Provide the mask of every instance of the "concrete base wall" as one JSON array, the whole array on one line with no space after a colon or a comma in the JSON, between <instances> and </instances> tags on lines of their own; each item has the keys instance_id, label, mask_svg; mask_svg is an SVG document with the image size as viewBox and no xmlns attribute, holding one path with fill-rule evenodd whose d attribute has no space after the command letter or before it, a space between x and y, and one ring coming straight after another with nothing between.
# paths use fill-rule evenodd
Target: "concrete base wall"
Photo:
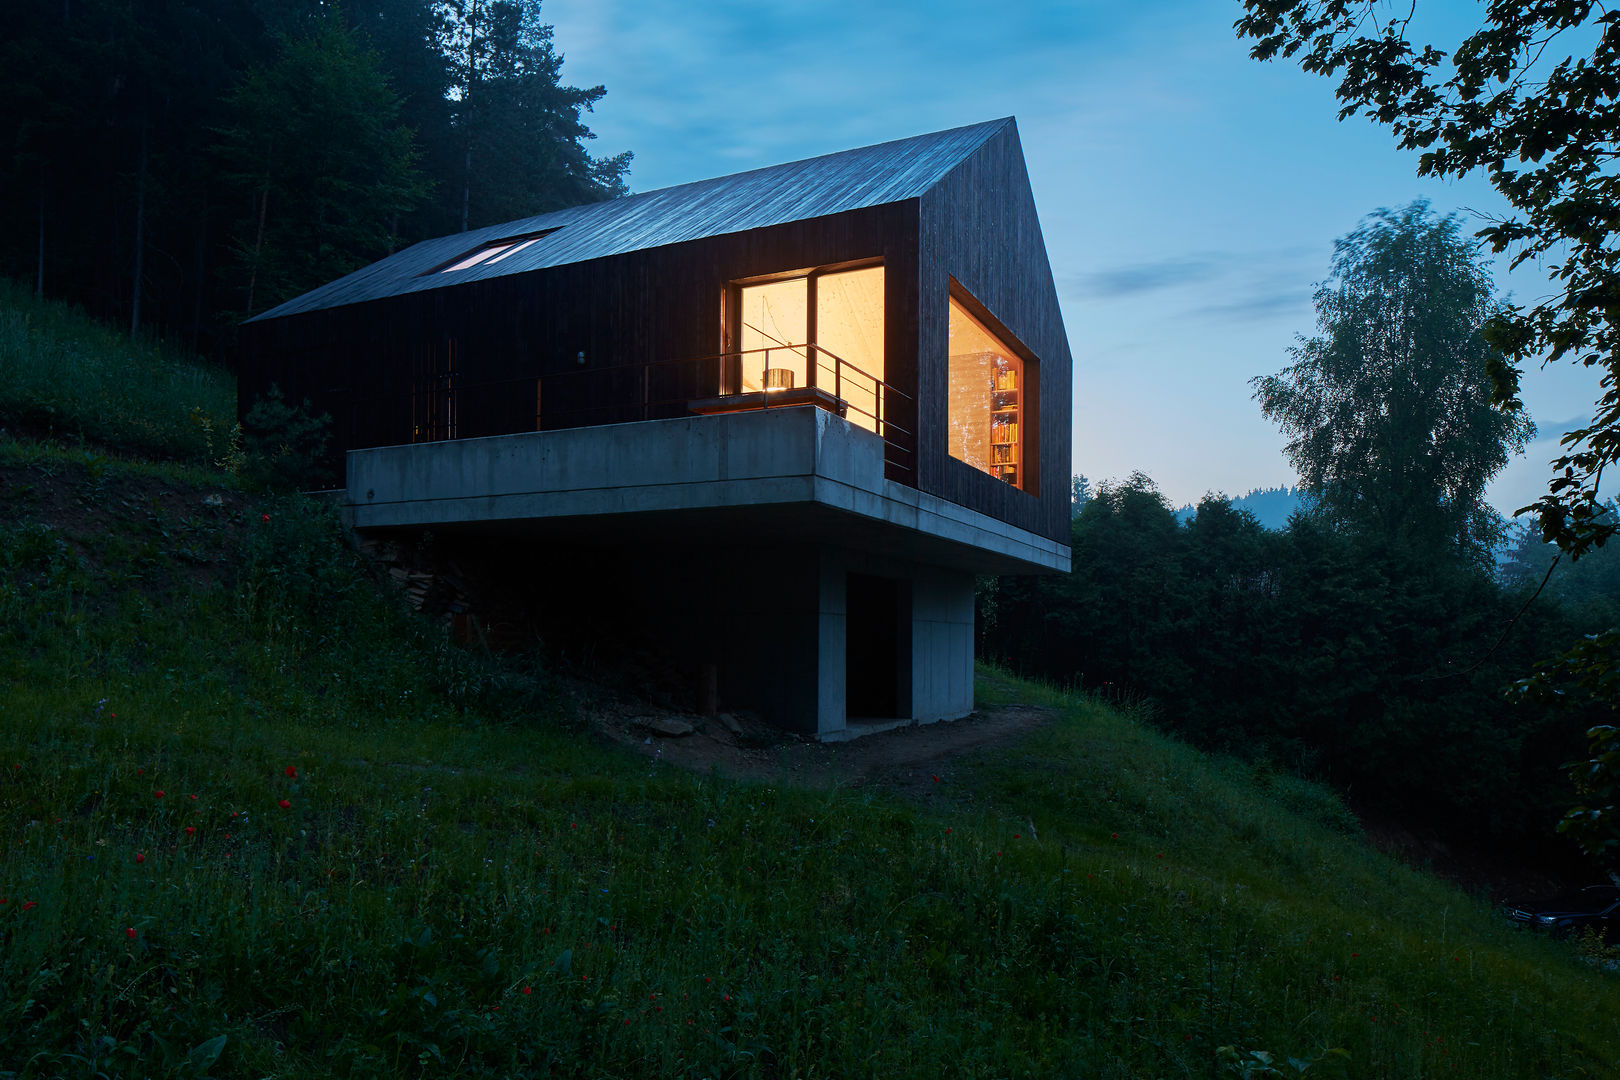
<instances>
[{"instance_id":1,"label":"concrete base wall","mask_svg":"<svg viewBox=\"0 0 1620 1080\"><path fill-rule=\"evenodd\" d=\"M974 573L1050 572L1068 568L1068 547L886 479L882 440L823 410L807 407L354 451L349 454L346 514L359 530L426 530L475 542L485 537L521 553L512 564L537 592L536 607L563 616L553 622L565 641L593 622L666 655L694 688L713 670L722 709L749 709L787 730L836 739L886 724L954 719L973 711Z\"/></svg>"}]
</instances>

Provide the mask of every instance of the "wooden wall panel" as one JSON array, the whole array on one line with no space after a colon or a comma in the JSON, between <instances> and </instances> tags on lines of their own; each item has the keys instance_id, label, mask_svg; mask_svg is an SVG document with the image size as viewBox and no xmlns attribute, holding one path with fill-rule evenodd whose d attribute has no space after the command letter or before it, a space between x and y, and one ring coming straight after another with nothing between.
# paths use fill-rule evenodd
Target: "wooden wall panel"
<instances>
[{"instance_id":1,"label":"wooden wall panel","mask_svg":"<svg viewBox=\"0 0 1620 1080\"><path fill-rule=\"evenodd\" d=\"M1072 357L1015 127L1008 124L921 198L920 231L919 390L922 403L919 485L920 489L1053 539L1068 541L1070 522ZM1024 492L950 457L946 450L949 287L952 277L1038 358L1039 366L1037 411L1023 420L1038 449L1037 492Z\"/></svg>"},{"instance_id":2,"label":"wooden wall panel","mask_svg":"<svg viewBox=\"0 0 1620 1080\"><path fill-rule=\"evenodd\" d=\"M273 381L293 400L306 399L334 416L334 451L411 441L412 384L426 352L453 352L458 404L456 434L462 437L532 430L536 378L540 379L545 426L641 420L641 375L626 366L709 356L720 351L721 295L727 281L880 256L888 267L890 381L914 397L916 343L908 315L915 307L916 200L766 228L734 233L582 263L246 324L242 327L239 367L243 409ZM901 412L895 422L915 431L915 419Z\"/></svg>"}]
</instances>

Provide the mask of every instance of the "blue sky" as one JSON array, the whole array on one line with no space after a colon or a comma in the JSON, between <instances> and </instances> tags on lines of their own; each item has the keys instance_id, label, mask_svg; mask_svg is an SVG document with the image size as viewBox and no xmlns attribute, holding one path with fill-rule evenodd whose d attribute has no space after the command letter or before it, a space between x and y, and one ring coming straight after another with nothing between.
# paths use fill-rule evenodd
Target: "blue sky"
<instances>
[{"instance_id":1,"label":"blue sky","mask_svg":"<svg viewBox=\"0 0 1620 1080\"><path fill-rule=\"evenodd\" d=\"M1294 482L1278 433L1258 412L1247 380L1282 368L1296 334L1313 332L1312 286L1326 276L1334 242L1374 209L1426 197L1439 212L1501 213L1505 206L1483 180L1419 181L1415 155L1397 152L1388 133L1360 119L1339 123L1330 84L1287 63L1256 64L1231 29L1240 7L1226 0L1035 3L732 0L545 0L542 18L553 24L566 82L609 90L589 119L600 155L632 150L631 190L646 190L1007 115L1016 117L1076 363L1074 469L1098 480L1146 471L1175 503ZM1589 374L1567 367L1528 374L1524 397L1543 434L1494 484L1490 500L1508 513L1541 494L1559 432L1589 410L1597 389ZM1438 43L1449 49L1478 15L1470 0L1424 4ZM1544 276L1524 268L1497 283L1523 303L1549 292Z\"/></svg>"}]
</instances>

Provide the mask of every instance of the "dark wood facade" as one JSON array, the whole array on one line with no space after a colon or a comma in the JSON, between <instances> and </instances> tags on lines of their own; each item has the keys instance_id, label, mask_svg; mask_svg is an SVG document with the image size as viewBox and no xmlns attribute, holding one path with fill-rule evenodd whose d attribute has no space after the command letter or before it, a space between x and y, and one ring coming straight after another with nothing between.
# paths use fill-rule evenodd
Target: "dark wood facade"
<instances>
[{"instance_id":1,"label":"dark wood facade","mask_svg":"<svg viewBox=\"0 0 1620 1080\"><path fill-rule=\"evenodd\" d=\"M1014 124L1007 120L918 196L846 211L429 289L420 288L351 303L262 317L243 326L239 371L243 411L274 382L290 401L307 400L333 417L334 450L685 415L685 401L718 392L718 364L697 362L722 352L722 301L730 281L878 258L885 267L885 380L893 389L889 417L911 446L891 458L891 478L1051 539L1068 539L1071 358ZM1000 328L1018 340L1038 366L1038 399L1026 420L1026 440L1038 447L1037 492L1020 491L946 454L947 306L953 279Z\"/></svg>"}]
</instances>

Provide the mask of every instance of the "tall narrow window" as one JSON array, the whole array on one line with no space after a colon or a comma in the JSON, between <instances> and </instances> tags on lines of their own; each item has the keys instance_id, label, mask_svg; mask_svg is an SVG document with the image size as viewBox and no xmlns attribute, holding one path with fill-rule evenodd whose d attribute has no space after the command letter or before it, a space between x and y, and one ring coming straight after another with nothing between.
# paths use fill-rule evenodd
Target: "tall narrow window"
<instances>
[{"instance_id":1,"label":"tall narrow window","mask_svg":"<svg viewBox=\"0 0 1620 1080\"><path fill-rule=\"evenodd\" d=\"M790 389L812 385L808 358L809 322L807 278L793 278L785 280L740 287L740 318L738 339L740 356L740 390L745 393L766 390Z\"/></svg>"},{"instance_id":2,"label":"tall narrow window","mask_svg":"<svg viewBox=\"0 0 1620 1080\"><path fill-rule=\"evenodd\" d=\"M1023 490L1029 479L1024 452L1027 412L1032 406L1024 359L953 297L949 300L949 450L951 456Z\"/></svg>"},{"instance_id":3,"label":"tall narrow window","mask_svg":"<svg viewBox=\"0 0 1620 1080\"><path fill-rule=\"evenodd\" d=\"M845 416L851 423L875 432L883 415L884 343L884 273L882 265L814 275L818 385L836 395L845 405Z\"/></svg>"}]
</instances>

